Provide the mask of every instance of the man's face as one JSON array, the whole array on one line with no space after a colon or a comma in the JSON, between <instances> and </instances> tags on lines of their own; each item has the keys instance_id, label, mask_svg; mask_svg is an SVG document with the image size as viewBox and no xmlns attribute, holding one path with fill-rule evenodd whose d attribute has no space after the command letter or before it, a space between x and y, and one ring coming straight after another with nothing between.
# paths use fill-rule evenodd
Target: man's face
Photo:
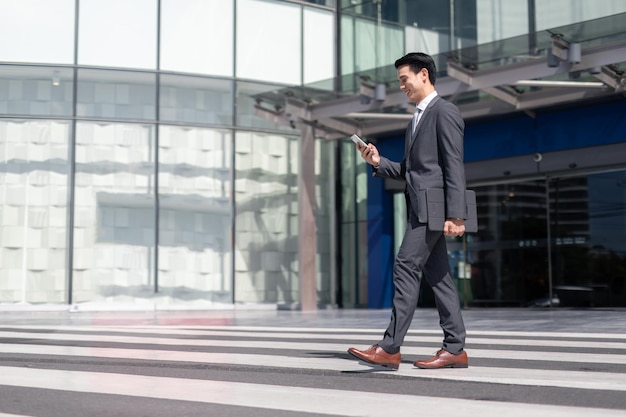
<instances>
[{"instance_id":1,"label":"man's face","mask_svg":"<svg viewBox=\"0 0 626 417\"><path fill-rule=\"evenodd\" d=\"M407 96L410 102L414 102L417 103L423 99L427 94L425 94L425 87L428 80L428 71L425 69L421 69L418 73L414 73L410 68L409 65L404 65L397 69L398 80L400 84L400 88Z\"/></svg>"}]
</instances>

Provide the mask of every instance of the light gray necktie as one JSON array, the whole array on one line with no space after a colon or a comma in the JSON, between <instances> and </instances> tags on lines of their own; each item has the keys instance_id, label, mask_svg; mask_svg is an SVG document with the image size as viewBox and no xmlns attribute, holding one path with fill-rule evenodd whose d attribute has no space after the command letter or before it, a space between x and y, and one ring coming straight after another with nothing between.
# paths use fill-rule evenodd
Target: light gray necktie
<instances>
[{"instance_id":1,"label":"light gray necktie","mask_svg":"<svg viewBox=\"0 0 626 417\"><path fill-rule=\"evenodd\" d=\"M419 108L416 108L414 113L412 129L412 133L415 134L416 129L419 119L420 113L423 111Z\"/></svg>"}]
</instances>

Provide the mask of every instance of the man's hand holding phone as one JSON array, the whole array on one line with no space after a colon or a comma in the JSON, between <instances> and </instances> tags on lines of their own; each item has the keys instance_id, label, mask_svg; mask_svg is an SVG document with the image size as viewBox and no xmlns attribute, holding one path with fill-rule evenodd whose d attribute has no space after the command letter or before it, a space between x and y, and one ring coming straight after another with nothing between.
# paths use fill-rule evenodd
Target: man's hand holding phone
<instances>
[{"instance_id":1,"label":"man's hand holding phone","mask_svg":"<svg viewBox=\"0 0 626 417\"><path fill-rule=\"evenodd\" d=\"M367 143L358 136L359 135L353 134L351 137L351 139L354 143L358 145L360 151L361 146L362 147L367 147Z\"/></svg>"},{"instance_id":2,"label":"man's hand holding phone","mask_svg":"<svg viewBox=\"0 0 626 417\"><path fill-rule=\"evenodd\" d=\"M351 140L356 144L357 148L360 152L363 159L371 165L377 168L380 164L380 156L376 147L372 143L368 144L356 134L351 135Z\"/></svg>"}]
</instances>

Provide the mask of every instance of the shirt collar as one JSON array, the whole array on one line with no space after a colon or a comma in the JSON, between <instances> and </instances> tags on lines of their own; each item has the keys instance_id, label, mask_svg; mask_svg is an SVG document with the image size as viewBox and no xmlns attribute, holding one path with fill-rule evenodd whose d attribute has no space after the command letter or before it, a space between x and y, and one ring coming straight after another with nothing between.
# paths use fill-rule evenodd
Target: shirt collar
<instances>
[{"instance_id":1,"label":"shirt collar","mask_svg":"<svg viewBox=\"0 0 626 417\"><path fill-rule=\"evenodd\" d=\"M420 101L416 107L420 109L423 112L434 98L438 95L437 91L433 91L421 101Z\"/></svg>"}]
</instances>

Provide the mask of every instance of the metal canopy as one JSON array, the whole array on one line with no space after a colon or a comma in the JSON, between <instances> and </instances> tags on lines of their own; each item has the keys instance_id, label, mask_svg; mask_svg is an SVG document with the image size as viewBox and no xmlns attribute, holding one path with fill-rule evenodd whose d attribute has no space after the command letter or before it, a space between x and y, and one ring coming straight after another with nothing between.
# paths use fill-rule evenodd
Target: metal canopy
<instances>
[{"instance_id":1,"label":"metal canopy","mask_svg":"<svg viewBox=\"0 0 626 417\"><path fill-rule=\"evenodd\" d=\"M626 95L626 25L620 22L626 21L626 13L525 36L532 39L535 44L533 53L525 53L519 39L500 41L509 45L507 57L500 52L507 47L490 44L452 52L435 57L439 70L436 86L438 93L458 106L465 120L494 117L515 112L524 112L532 117L540 109L573 103L580 105L588 101ZM404 130L413 113L414 106L398 88L393 67L386 67L363 74L353 74L352 90L332 92L310 86L284 89L256 96L256 114L282 124L315 126L316 135L332 139L344 138L355 132L365 136L378 136ZM576 35L565 36L568 31ZM525 42L526 52L530 43ZM501 55L493 55L496 49Z\"/></svg>"}]
</instances>

